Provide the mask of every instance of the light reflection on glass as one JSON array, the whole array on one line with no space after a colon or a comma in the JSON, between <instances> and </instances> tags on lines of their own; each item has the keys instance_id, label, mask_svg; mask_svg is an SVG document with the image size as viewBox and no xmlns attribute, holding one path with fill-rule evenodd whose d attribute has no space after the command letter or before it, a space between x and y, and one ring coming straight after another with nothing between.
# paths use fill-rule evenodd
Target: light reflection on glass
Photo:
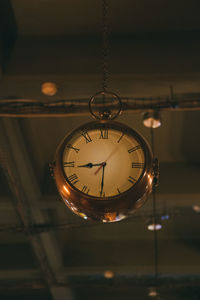
<instances>
[{"instance_id":1,"label":"light reflection on glass","mask_svg":"<svg viewBox=\"0 0 200 300\"><path fill-rule=\"evenodd\" d=\"M64 191L65 190L68 195L70 195L70 191L68 189L64 184L63 186Z\"/></svg>"},{"instance_id":2,"label":"light reflection on glass","mask_svg":"<svg viewBox=\"0 0 200 300\"><path fill-rule=\"evenodd\" d=\"M86 214L79 212L79 216L80 216L85 219L89 219L88 218L86 215Z\"/></svg>"},{"instance_id":3,"label":"light reflection on glass","mask_svg":"<svg viewBox=\"0 0 200 300\"><path fill-rule=\"evenodd\" d=\"M149 174L148 173L148 177L149 185L151 185L153 180L152 176Z\"/></svg>"}]
</instances>

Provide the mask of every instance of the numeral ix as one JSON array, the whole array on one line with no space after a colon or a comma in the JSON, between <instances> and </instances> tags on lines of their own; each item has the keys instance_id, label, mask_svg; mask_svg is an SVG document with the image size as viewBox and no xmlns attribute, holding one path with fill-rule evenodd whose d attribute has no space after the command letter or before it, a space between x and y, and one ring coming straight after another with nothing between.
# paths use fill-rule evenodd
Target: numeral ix
<instances>
[{"instance_id":1,"label":"numeral ix","mask_svg":"<svg viewBox=\"0 0 200 300\"><path fill-rule=\"evenodd\" d=\"M64 167L74 167L75 165L74 161L70 162L64 162Z\"/></svg>"}]
</instances>

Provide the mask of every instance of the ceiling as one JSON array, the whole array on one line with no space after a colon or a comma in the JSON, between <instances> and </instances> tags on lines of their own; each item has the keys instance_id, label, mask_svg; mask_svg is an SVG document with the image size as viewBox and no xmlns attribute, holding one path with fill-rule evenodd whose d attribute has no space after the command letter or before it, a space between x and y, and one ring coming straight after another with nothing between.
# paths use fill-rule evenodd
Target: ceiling
<instances>
[{"instance_id":1,"label":"ceiling","mask_svg":"<svg viewBox=\"0 0 200 300\"><path fill-rule=\"evenodd\" d=\"M89 115L78 114L60 118L24 118L0 117L0 126L0 298L5 300L18 299L68 300L119 299L151 299L148 295L149 288L155 284L155 234L147 230L147 222L152 213L152 197L133 217L115 224L101 224L89 223L70 212L61 200L49 171L48 165L53 159L57 145L64 136L79 125L92 120ZM101 89L101 1L93 0L76 1L52 0L1 0L0 7L0 100L8 99L33 99L45 102L68 99L74 101L78 99L88 99ZM109 89L124 97L142 97L147 98L192 96L200 94L200 35L199 2L194 0L186 1L119 1L109 0L108 18L110 31L109 38ZM193 205L200 205L200 146L199 111L161 111L162 126L154 131L155 145L155 154L160 162L160 181L156 196L157 215L168 215L169 219L163 221L163 229L157 233L158 285L160 299L192 300L200 299L200 215L192 209ZM117 120L136 129L150 142L150 130L142 125L142 114L126 112ZM46 81L54 81L58 86L58 93L50 98L41 93L41 84ZM111 270L115 276L111 279L104 278L105 270Z\"/></svg>"}]
</instances>

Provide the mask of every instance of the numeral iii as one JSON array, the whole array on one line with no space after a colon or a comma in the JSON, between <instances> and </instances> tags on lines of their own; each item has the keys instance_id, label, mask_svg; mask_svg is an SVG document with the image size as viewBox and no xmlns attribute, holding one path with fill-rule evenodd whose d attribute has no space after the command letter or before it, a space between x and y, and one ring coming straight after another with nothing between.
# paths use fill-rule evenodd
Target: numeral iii
<instances>
[{"instance_id":1,"label":"numeral iii","mask_svg":"<svg viewBox=\"0 0 200 300\"><path fill-rule=\"evenodd\" d=\"M132 168L144 168L144 163L134 163L133 161L132 166Z\"/></svg>"}]
</instances>

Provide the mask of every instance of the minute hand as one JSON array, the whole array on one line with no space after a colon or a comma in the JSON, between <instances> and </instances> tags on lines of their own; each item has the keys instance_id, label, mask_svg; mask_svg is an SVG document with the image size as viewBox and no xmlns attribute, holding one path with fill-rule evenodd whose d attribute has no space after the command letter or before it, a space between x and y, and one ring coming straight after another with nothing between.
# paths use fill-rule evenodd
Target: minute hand
<instances>
[{"instance_id":1,"label":"minute hand","mask_svg":"<svg viewBox=\"0 0 200 300\"><path fill-rule=\"evenodd\" d=\"M107 162L103 162L102 165L103 170L102 174L101 187L100 196L102 197L104 185L104 174L106 163Z\"/></svg>"},{"instance_id":2,"label":"minute hand","mask_svg":"<svg viewBox=\"0 0 200 300\"><path fill-rule=\"evenodd\" d=\"M80 165L77 167L82 167L91 168L95 166L99 166L103 164L101 163L94 164L92 163L86 163L88 164Z\"/></svg>"}]
</instances>

